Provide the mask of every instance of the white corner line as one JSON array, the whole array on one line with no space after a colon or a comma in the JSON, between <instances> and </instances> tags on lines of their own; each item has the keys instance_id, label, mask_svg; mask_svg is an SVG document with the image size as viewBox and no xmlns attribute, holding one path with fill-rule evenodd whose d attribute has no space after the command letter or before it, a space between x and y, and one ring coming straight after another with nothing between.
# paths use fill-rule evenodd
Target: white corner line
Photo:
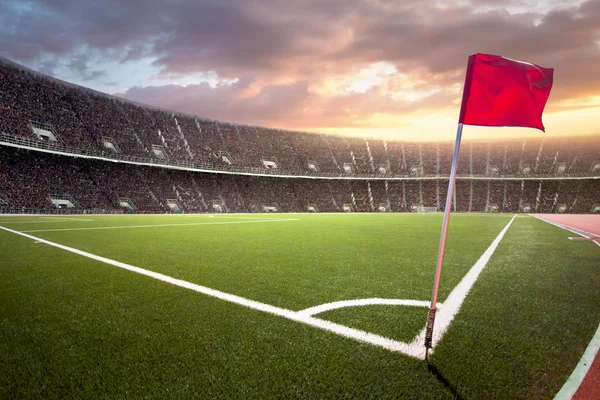
<instances>
[{"instance_id":1,"label":"white corner line","mask_svg":"<svg viewBox=\"0 0 600 400\"><path fill-rule=\"evenodd\" d=\"M20 236L88 258L168 283L174 285L252 309L272 314L330 332L351 339L417 358L424 358L424 348L417 348L407 343L394 340L381 336L328 321L300 314L300 313L259 302L178 279L90 253L24 233L0 226L0 229Z\"/></svg>"},{"instance_id":2,"label":"white corner line","mask_svg":"<svg viewBox=\"0 0 600 400\"><path fill-rule=\"evenodd\" d=\"M299 311L298 314L308 316L313 316L324 312L346 307L350 307L374 305L397 305L406 306L429 307L430 303L429 301L394 299L372 298L368 298L366 299L361 299L340 301L322 304ZM443 305L438 302L438 306L440 307Z\"/></svg>"},{"instance_id":3,"label":"white corner line","mask_svg":"<svg viewBox=\"0 0 600 400\"><path fill-rule=\"evenodd\" d=\"M429 353L432 353L441 340L460 309L466 297L491 258L504 236L515 219L517 215L516 213L491 244L449 295L444 302L444 307L437 312L433 335L433 346ZM423 345L425 337L425 328L415 338L411 344L416 346Z\"/></svg>"},{"instance_id":4,"label":"white corner line","mask_svg":"<svg viewBox=\"0 0 600 400\"><path fill-rule=\"evenodd\" d=\"M160 224L142 225L126 226L128 225L118 226L92 227L78 228L52 229L28 230L20 231L24 233L49 232L78 231L100 230L123 229L145 228L168 227L187 226L210 225L221 225L236 224L257 223L276 222L297 221L301 220L297 218L289 219L271 219L255 220L233 221L210 222L188 223Z\"/></svg>"},{"instance_id":5,"label":"white corner line","mask_svg":"<svg viewBox=\"0 0 600 400\"><path fill-rule=\"evenodd\" d=\"M578 390L600 349L600 324L593 337L576 367L554 399L555 400L570 400Z\"/></svg>"}]
</instances>

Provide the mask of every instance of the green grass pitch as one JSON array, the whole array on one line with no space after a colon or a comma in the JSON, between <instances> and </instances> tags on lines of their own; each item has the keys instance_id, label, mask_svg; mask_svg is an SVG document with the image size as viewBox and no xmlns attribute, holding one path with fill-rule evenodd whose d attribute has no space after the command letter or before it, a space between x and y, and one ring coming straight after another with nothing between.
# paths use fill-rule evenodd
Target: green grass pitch
<instances>
[{"instance_id":1,"label":"green grass pitch","mask_svg":"<svg viewBox=\"0 0 600 400\"><path fill-rule=\"evenodd\" d=\"M591 242L567 240L573 234L527 216L517 216L427 364L420 360L172 285L0 230L0 398L224 398L281 398L552 399L575 367L600 322L600 248ZM196 284L293 311L337 301L370 298L430 300L442 216L438 214L361 214L345 215L271 214L267 215L208 215L17 217L0 216L0 226ZM439 300L443 301L513 216L453 214L451 219ZM401 341L410 341L425 325L427 308L375 305L337 309L318 314L320 318Z\"/></svg>"}]
</instances>

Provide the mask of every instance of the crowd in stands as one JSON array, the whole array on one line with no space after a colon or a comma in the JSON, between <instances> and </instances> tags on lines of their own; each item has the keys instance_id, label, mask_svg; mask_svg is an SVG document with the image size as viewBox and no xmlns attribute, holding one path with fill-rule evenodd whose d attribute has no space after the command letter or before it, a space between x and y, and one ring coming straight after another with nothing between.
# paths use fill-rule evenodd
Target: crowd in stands
<instances>
[{"instance_id":1,"label":"crowd in stands","mask_svg":"<svg viewBox=\"0 0 600 400\"><path fill-rule=\"evenodd\" d=\"M57 208L51 200L69 200L76 210L97 210L163 213L175 211L188 212L263 212L268 211L291 212L374 212L383 211L406 212L417 211L421 207L434 207L441 212L444 208L448 182L445 178L430 179L378 180L285 178L194 172L139 165L129 165L0 146L0 196L3 200L2 208L15 210L26 209L48 210ZM533 180L473 179L463 178L457 180L454 210L465 212L553 212L590 213L600 206L600 179L566 180ZM170 208L175 203L177 210Z\"/></svg>"},{"instance_id":2,"label":"crowd in stands","mask_svg":"<svg viewBox=\"0 0 600 400\"><path fill-rule=\"evenodd\" d=\"M52 209L51 197L71 200L77 209L108 209L119 208L119 199L127 199L133 210L148 212L166 212L169 199L175 201L182 212L214 212L213 205L219 205L224 212L261 212L267 206L283 212L296 212L309 211L311 205L314 211L379 211L381 206L387 211L414 211L419 206L434 207L443 211L447 180L365 181L291 179L196 173L138 166L132 166L2 148L2 185L0 189L7 206L17 208ZM564 181L534 181L472 180L464 179L457 182L454 210L476 212L514 212L518 211L554 212L560 204L567 208L562 212L591 212L593 207L600 204L598 180Z\"/></svg>"},{"instance_id":3,"label":"crowd in stands","mask_svg":"<svg viewBox=\"0 0 600 400\"><path fill-rule=\"evenodd\" d=\"M471 203L471 209L468 211L481 210L485 210L487 205L488 195L488 188L489 190L488 182L479 180L471 182L472 187L472 191L470 203Z\"/></svg>"},{"instance_id":4,"label":"crowd in stands","mask_svg":"<svg viewBox=\"0 0 600 400\"><path fill-rule=\"evenodd\" d=\"M312 211L329 212L414 211L422 207L444 208L454 143L404 142L354 138L288 131L216 121L141 105L53 79L0 59L0 141L22 140L34 147L41 143L69 154L81 153L121 160L148 160L155 163L192 166L196 169L253 172L260 176L194 172L46 154L0 146L0 208L46 209L54 207L51 199L68 200L78 209L126 210L140 212L255 212L271 211L292 212ZM463 142L459 156L458 175L453 206L456 211L479 212L592 212L600 202L599 181L590 178L600 175L600 137L522 139L493 142ZM328 177L355 179L304 179L297 176L321 174ZM587 177L581 180L560 179L552 181L549 177ZM291 178L276 178L267 175L274 172Z\"/></svg>"}]
</instances>

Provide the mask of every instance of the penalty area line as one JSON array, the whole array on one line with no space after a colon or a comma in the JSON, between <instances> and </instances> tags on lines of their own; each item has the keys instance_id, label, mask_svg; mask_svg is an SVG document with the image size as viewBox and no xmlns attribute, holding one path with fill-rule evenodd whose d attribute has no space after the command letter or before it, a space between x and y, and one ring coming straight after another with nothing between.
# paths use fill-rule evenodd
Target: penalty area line
<instances>
[{"instance_id":1,"label":"penalty area line","mask_svg":"<svg viewBox=\"0 0 600 400\"><path fill-rule=\"evenodd\" d=\"M408 344L381 336L310 316L294 311L270 305L206 287L131 265L90 253L8 228L0 226L0 229L32 240L37 243L41 243L88 258L158 280L167 283L252 309L278 316L336 334L340 336L386 349L390 351L397 352L416 358L422 358L424 351Z\"/></svg>"},{"instance_id":2,"label":"penalty area line","mask_svg":"<svg viewBox=\"0 0 600 400\"><path fill-rule=\"evenodd\" d=\"M75 228L53 229L31 230L20 231L24 233L48 232L77 231L103 230L118 229L150 228L163 227L191 226L206 225L221 225L236 224L255 223L278 222L297 221L301 219L266 219L262 220L236 221L206 222L192 223L162 224L142 225L126 226L128 225L120 226L97 227Z\"/></svg>"}]
</instances>

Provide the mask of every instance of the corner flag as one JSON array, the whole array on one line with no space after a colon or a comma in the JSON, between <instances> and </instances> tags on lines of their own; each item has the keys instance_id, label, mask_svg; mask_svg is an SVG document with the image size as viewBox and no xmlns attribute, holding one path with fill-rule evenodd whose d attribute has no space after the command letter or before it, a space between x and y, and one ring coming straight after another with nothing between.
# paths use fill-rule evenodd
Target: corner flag
<instances>
[{"instance_id":1,"label":"corner flag","mask_svg":"<svg viewBox=\"0 0 600 400\"><path fill-rule=\"evenodd\" d=\"M553 69L541 67L537 65L493 55L481 54L473 54L469 58L460 115L459 122L468 125L493 126L509 126L530 127L545 130L541 119L543 110L549 96L553 81Z\"/></svg>"},{"instance_id":2,"label":"corner flag","mask_svg":"<svg viewBox=\"0 0 600 400\"><path fill-rule=\"evenodd\" d=\"M446 200L431 302L425 333L425 358L427 359L429 349L433 347L432 343L438 293L455 182L460 144L463 125L529 127L545 131L542 121L542 113L549 96L553 81L553 69L541 67L537 65L498 56L478 53L470 56L468 62L456 139Z\"/></svg>"}]
</instances>

